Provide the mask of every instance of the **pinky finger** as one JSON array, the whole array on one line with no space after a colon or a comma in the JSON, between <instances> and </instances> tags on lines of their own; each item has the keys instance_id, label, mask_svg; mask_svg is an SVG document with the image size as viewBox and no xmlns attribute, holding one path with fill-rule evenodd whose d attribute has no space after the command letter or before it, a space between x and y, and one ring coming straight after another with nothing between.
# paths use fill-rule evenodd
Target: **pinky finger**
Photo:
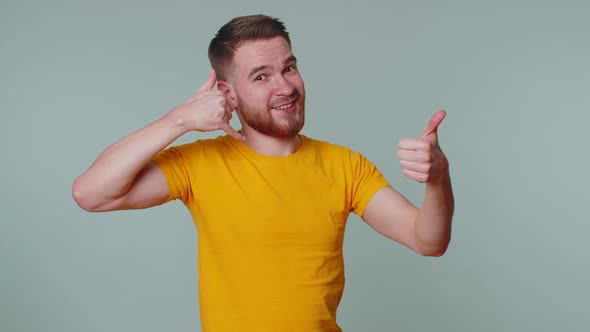
<instances>
[{"instance_id":1,"label":"pinky finger","mask_svg":"<svg viewBox=\"0 0 590 332\"><path fill-rule=\"evenodd\" d=\"M418 182L422 183L426 183L428 180L429 174L427 173L423 173L410 170L406 169L403 169L403 174L407 177Z\"/></svg>"},{"instance_id":2,"label":"pinky finger","mask_svg":"<svg viewBox=\"0 0 590 332\"><path fill-rule=\"evenodd\" d=\"M229 123L225 122L224 122L221 127L220 129L236 139L241 140L245 140L245 136L241 134L229 125Z\"/></svg>"}]
</instances>

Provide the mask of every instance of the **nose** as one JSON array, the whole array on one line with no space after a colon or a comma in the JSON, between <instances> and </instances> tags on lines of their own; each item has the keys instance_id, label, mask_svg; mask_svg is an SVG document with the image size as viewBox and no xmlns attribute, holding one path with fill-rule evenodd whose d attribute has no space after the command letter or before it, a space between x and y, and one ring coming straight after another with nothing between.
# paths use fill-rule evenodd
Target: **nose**
<instances>
[{"instance_id":1,"label":"nose","mask_svg":"<svg viewBox=\"0 0 590 332\"><path fill-rule=\"evenodd\" d=\"M277 95L289 96L293 94L295 87L289 80L284 77L284 76L280 75L275 81L274 94Z\"/></svg>"}]
</instances>

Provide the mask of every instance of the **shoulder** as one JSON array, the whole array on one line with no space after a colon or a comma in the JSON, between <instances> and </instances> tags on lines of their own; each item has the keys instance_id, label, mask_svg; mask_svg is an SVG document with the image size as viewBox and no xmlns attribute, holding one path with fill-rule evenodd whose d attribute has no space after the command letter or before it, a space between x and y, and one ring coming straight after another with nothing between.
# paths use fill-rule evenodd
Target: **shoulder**
<instances>
[{"instance_id":1,"label":"shoulder","mask_svg":"<svg viewBox=\"0 0 590 332\"><path fill-rule=\"evenodd\" d=\"M216 154L223 155L230 147L230 143L226 140L224 136L219 136L219 137L207 139L200 139L190 142L171 146L160 152L154 159L175 159L179 161L190 162L198 160L205 155L210 157Z\"/></svg>"},{"instance_id":2,"label":"shoulder","mask_svg":"<svg viewBox=\"0 0 590 332\"><path fill-rule=\"evenodd\" d=\"M359 158L364 158L358 151L354 150L347 146L334 143L317 139L312 138L302 135L306 142L319 154L323 156L328 156L332 158L341 158L347 161L352 161Z\"/></svg>"},{"instance_id":3,"label":"shoulder","mask_svg":"<svg viewBox=\"0 0 590 332\"><path fill-rule=\"evenodd\" d=\"M349 147L322 140L317 139L313 138L303 135L301 135L305 142L307 144L316 150L323 152L328 152L346 154L353 152Z\"/></svg>"},{"instance_id":4,"label":"shoulder","mask_svg":"<svg viewBox=\"0 0 590 332\"><path fill-rule=\"evenodd\" d=\"M318 156L317 160L321 161L324 164L328 163L329 164L343 165L352 172L355 173L367 171L372 171L376 169L376 166L362 153L349 147L324 141L306 137L306 139L310 141L310 145L315 146L316 155Z\"/></svg>"},{"instance_id":5,"label":"shoulder","mask_svg":"<svg viewBox=\"0 0 590 332\"><path fill-rule=\"evenodd\" d=\"M227 136L219 136L214 138L199 139L192 142L182 144L170 147L173 149L176 149L185 152L191 152L195 153L199 151L213 151L218 150L227 149L232 145L227 138Z\"/></svg>"},{"instance_id":6,"label":"shoulder","mask_svg":"<svg viewBox=\"0 0 590 332\"><path fill-rule=\"evenodd\" d=\"M308 155L313 162L317 165L323 165L322 167L327 167L333 169L342 169L348 174L352 174L356 168L357 170L360 164L366 163L366 158L364 158L362 154L354 150L347 146L316 139L305 137L307 144L308 142L310 153Z\"/></svg>"}]
</instances>

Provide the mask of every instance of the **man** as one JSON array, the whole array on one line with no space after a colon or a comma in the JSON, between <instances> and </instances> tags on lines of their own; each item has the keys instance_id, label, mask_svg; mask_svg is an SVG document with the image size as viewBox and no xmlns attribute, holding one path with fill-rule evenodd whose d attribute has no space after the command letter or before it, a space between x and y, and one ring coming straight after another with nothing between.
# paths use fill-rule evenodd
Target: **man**
<instances>
[{"instance_id":1,"label":"man","mask_svg":"<svg viewBox=\"0 0 590 332\"><path fill-rule=\"evenodd\" d=\"M441 256L450 242L451 222L454 206L447 161L437 142L437 128L445 115L444 110L435 113L421 138L401 140L398 155L405 175L427 185L423 206L419 209L390 187L378 169L358 152L299 134L304 124L305 92L289 37L281 21L262 15L235 18L220 29L209 48L209 57L213 68L206 82L187 102L176 107L160 119L108 147L74 183L73 196L80 206L89 211L104 211L145 208L162 204L173 199L181 199L190 211L198 231L198 265L202 331L341 331L336 321L336 312L344 287L344 269L342 252L345 224L350 212L354 212L379 233L408 247L421 255ZM178 137L193 130L200 131L224 130L227 135L164 149ZM235 110L243 127L238 132L228 125Z\"/></svg>"}]
</instances>

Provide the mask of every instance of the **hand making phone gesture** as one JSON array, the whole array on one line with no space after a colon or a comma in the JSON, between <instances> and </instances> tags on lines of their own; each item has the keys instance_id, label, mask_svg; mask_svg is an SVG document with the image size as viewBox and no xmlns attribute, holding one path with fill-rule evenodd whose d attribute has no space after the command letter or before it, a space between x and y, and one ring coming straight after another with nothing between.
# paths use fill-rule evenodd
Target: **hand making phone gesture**
<instances>
[{"instance_id":1,"label":"hand making phone gesture","mask_svg":"<svg viewBox=\"0 0 590 332\"><path fill-rule=\"evenodd\" d=\"M207 80L188 101L176 108L179 113L181 118L185 120L184 126L188 126L188 130L195 130L204 132L218 130L222 130L236 139L244 140L244 136L231 127L229 122L232 118L233 108L223 91L212 91L216 83L216 71L212 69Z\"/></svg>"}]
</instances>

